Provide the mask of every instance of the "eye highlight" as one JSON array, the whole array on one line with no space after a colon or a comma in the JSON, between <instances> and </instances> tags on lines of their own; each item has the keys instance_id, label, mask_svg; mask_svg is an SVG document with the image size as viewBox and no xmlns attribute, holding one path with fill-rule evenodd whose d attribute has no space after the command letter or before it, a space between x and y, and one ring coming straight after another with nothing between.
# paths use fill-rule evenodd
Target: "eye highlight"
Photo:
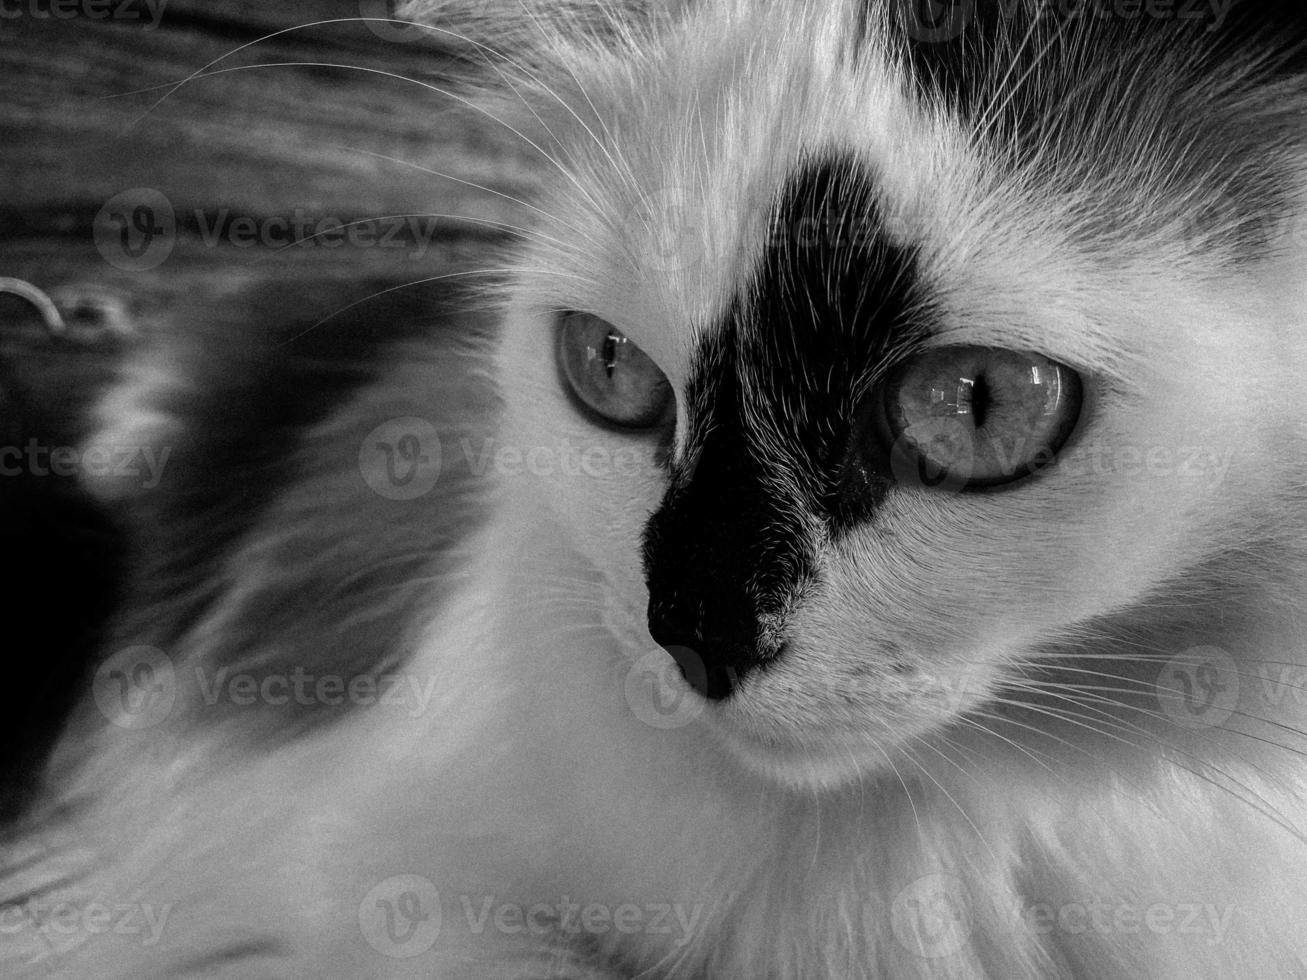
<instances>
[{"instance_id":1,"label":"eye highlight","mask_svg":"<svg viewBox=\"0 0 1307 980\"><path fill-rule=\"evenodd\" d=\"M558 360L561 373L574 396L586 407L608 423L625 428L640 429L652 428L666 421L675 407L669 380L652 360L623 334L606 321L587 313L569 312L561 316L558 340Z\"/></svg>"},{"instance_id":2,"label":"eye highlight","mask_svg":"<svg viewBox=\"0 0 1307 980\"><path fill-rule=\"evenodd\" d=\"M1083 393L1080 377L1068 367L1039 354L973 346L957 346L928 351L904 363L892 373L884 390L882 433L888 440L891 467L900 484L968 490L992 488L1018 481L1051 462L1072 433L1080 415Z\"/></svg>"}]
</instances>

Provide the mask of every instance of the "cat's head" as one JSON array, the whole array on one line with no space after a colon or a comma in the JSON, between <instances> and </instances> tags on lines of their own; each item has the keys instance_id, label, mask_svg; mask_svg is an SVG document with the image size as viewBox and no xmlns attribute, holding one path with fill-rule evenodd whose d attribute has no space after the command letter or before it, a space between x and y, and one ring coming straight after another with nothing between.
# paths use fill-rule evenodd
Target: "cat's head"
<instances>
[{"instance_id":1,"label":"cat's head","mask_svg":"<svg viewBox=\"0 0 1307 980\"><path fill-rule=\"evenodd\" d=\"M522 452L521 486L605 580L606 627L637 655L664 645L708 704L699 719L742 759L782 780L833 783L877 768L950 726L982 725L1009 700L1034 699L1036 671L1060 655L1154 660L1145 678L1191 647L1221 645L1249 612L1212 606L1213 584L1257 576L1249 547L1274 550L1297 536L1304 436L1296 401L1306 354L1300 197L1304 96L1292 63L1259 44L1272 28L1215 8L1172 5L1129 17L1111 3L1078 5L1075 17L1036 5L705 2L668 5L418 3L404 14L466 36L497 98L484 104L535 144L543 187L514 281L498 375L506 406L502 439ZM1156 700L1135 721L1165 723Z\"/></svg>"}]
</instances>

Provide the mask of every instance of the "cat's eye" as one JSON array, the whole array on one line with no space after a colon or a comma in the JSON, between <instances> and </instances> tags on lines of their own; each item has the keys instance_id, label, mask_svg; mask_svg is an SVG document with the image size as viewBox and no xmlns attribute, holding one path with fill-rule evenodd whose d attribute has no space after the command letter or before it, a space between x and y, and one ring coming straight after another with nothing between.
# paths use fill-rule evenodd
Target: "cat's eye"
<instances>
[{"instance_id":1,"label":"cat's eye","mask_svg":"<svg viewBox=\"0 0 1307 980\"><path fill-rule=\"evenodd\" d=\"M957 346L930 350L902 364L892 373L885 388L882 422L889 444L892 470L898 482L954 489L984 489L1008 484L1029 475L1052 462L1075 428L1081 410L1082 382L1074 370L1039 354L973 346Z\"/></svg>"},{"instance_id":2,"label":"cat's eye","mask_svg":"<svg viewBox=\"0 0 1307 980\"><path fill-rule=\"evenodd\" d=\"M561 317L558 340L558 359L561 372L572 393L585 406L608 423L627 428L651 428L667 421L674 410L673 392L668 379L652 360L627 337L606 321L586 313L570 312Z\"/></svg>"}]
</instances>

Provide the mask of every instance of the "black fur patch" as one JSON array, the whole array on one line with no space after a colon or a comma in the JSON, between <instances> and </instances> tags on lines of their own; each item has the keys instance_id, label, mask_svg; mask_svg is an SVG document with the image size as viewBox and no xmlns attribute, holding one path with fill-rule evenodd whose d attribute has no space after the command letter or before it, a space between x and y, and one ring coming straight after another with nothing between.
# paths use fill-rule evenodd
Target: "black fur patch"
<instances>
[{"instance_id":1,"label":"black fur patch","mask_svg":"<svg viewBox=\"0 0 1307 980\"><path fill-rule=\"evenodd\" d=\"M1052 197L1079 202L1080 236L1102 247L1136 242L1155 231L1184 235L1196 249L1221 247L1237 261L1256 256L1274 237L1294 188L1288 146L1301 146L1300 104L1292 97L1307 91L1307 13L1300 4L1246 0L892 0L890 25L914 86L926 102L940 103L980 140L1001 148L1014 170L1030 169ZM880 16L878 3L867 7L866 17Z\"/></svg>"},{"instance_id":2,"label":"black fur patch","mask_svg":"<svg viewBox=\"0 0 1307 980\"><path fill-rule=\"evenodd\" d=\"M189 325L191 345L177 354L177 373L188 381L163 408L176 423L167 470L158 486L134 496L124 511L132 547L122 609L104 654L135 646L152 646L176 661L181 679L204 684L193 707L207 725L238 715L242 736L262 744L347 715L353 703L380 703L397 692L381 676L398 669L396 638L431 594L433 580L456 569L464 558L457 545L485 514L469 488L480 483L457 456L461 437L478 446L495 413L487 385L470 371L474 339L491 333L488 318L466 312L467 297L438 286L370 289L348 282L336 294L325 287L293 304L273 289L240 299L227 314ZM394 418L418 415L437 425L448 461L430 495L414 500L383 498L366 485L357 462L370 430ZM378 680L366 698L284 696L296 676L347 686ZM398 363L429 362L431 391L395 388L387 381ZM276 695L247 706L229 695L231 679L258 686L274 682ZM240 611L223 616L219 635L209 620L237 596ZM204 662L190 662L197 643L205 649Z\"/></svg>"},{"instance_id":3,"label":"black fur patch","mask_svg":"<svg viewBox=\"0 0 1307 980\"><path fill-rule=\"evenodd\" d=\"M710 698L725 697L742 675L779 655L784 632L775 628L796 593L812 575L812 529L824 524L833 534L870 516L889 484L884 465L868 458L855 434L858 409L896 352L904 352L923 331L926 308L918 293L915 254L887 240L872 175L852 157L840 156L811 163L796 174L778 199L771 238L753 283L732 305L723 321L704 335L687 389L689 447L673 467L671 485L646 529L644 559L650 595L649 624L653 637L664 646L690 648L703 663L681 664Z\"/></svg>"},{"instance_id":4,"label":"black fur patch","mask_svg":"<svg viewBox=\"0 0 1307 980\"><path fill-rule=\"evenodd\" d=\"M118 579L125 562L125 538L117 524L70 479L62 479L47 470L41 475L7 466L0 476L0 556L6 567L0 610L10 629L4 654L5 684L0 697L0 823L15 818L30 802L39 787L39 777L66 713L80 693L77 685L117 597ZM6 464L12 464L29 441L47 446L72 446L72 440L58 438L67 429L18 405L0 385L0 447L6 451Z\"/></svg>"},{"instance_id":5,"label":"black fur patch","mask_svg":"<svg viewBox=\"0 0 1307 980\"><path fill-rule=\"evenodd\" d=\"M1017 91L1025 100L1038 100L1060 88L1078 87L1089 103L1105 87L1185 84L1205 72L1227 71L1234 62L1264 61L1261 79L1268 81L1299 75L1307 69L1307 11L1288 0L891 0L890 21L921 92L939 98L965 118L973 119L988 109L997 92ZM871 0L863 17L876 17L881 3ZM1035 84L1016 84L1028 69ZM1165 69L1182 69L1179 77L1169 78ZM1069 66L1090 70L1087 74L1067 72Z\"/></svg>"}]
</instances>

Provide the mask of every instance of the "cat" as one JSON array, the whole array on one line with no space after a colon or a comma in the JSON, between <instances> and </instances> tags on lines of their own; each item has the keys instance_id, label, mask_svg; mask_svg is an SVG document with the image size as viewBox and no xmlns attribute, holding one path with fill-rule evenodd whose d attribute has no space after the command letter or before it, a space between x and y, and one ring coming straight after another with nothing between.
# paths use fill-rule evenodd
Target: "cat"
<instances>
[{"instance_id":1,"label":"cat","mask_svg":"<svg viewBox=\"0 0 1307 980\"><path fill-rule=\"evenodd\" d=\"M1307 441L1299 405L1307 348L1303 218L1307 18L1280 5L827 2L414 0L396 16L466 56L459 97L525 139L540 161L533 223L458 344L411 334L373 345L338 323L329 338L357 357L292 373L259 324L197 324L189 348L149 351L101 404L102 441L187 448L163 496L95 485L143 540L126 610L48 772L49 798L7 841L6 976L584 978L1095 980L1307 977L1307 862L1304 739Z\"/></svg>"}]
</instances>

